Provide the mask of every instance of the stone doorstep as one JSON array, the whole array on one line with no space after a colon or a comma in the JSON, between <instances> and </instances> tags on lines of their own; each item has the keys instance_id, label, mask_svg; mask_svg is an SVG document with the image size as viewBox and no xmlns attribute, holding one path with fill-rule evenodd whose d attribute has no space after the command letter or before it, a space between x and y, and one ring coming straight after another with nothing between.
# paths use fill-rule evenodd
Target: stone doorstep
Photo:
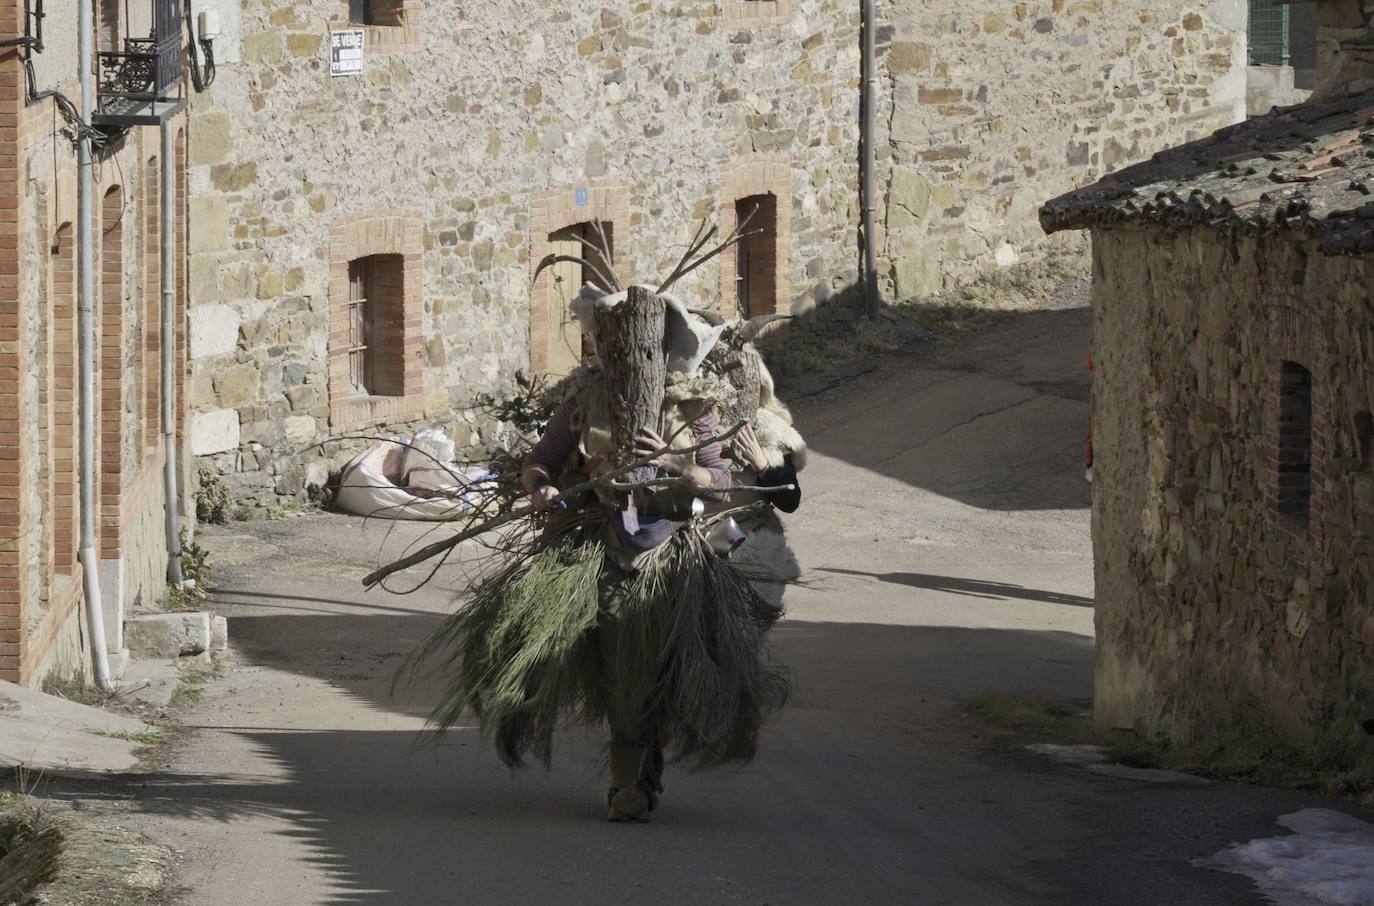
<instances>
[{"instance_id":1,"label":"stone doorstep","mask_svg":"<svg viewBox=\"0 0 1374 906\"><path fill-rule=\"evenodd\" d=\"M124 624L125 642L130 652L137 657L170 659L198 655L208 652L226 650L228 641L227 619L204 611L148 614L131 617Z\"/></svg>"},{"instance_id":2,"label":"stone doorstep","mask_svg":"<svg viewBox=\"0 0 1374 906\"><path fill-rule=\"evenodd\" d=\"M42 774L77 777L130 773L140 769L136 753L143 745L134 738L155 730L141 721L6 682L0 682L0 767L21 766L33 773L35 779Z\"/></svg>"},{"instance_id":3,"label":"stone doorstep","mask_svg":"<svg viewBox=\"0 0 1374 906\"><path fill-rule=\"evenodd\" d=\"M161 659L149 659L133 661L118 684L121 693L137 700L160 708L169 705L179 684L179 675L176 661Z\"/></svg>"}]
</instances>

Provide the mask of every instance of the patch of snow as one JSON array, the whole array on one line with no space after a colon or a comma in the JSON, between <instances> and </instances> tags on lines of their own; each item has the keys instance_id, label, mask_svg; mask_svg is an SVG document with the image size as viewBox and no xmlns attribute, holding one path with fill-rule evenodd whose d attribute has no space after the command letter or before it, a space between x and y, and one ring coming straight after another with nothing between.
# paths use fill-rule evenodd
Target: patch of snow
<instances>
[{"instance_id":1,"label":"patch of snow","mask_svg":"<svg viewBox=\"0 0 1374 906\"><path fill-rule=\"evenodd\" d=\"M1252 879L1262 893L1278 906L1374 906L1374 825L1337 811L1320 809L1308 809L1278 818L1278 824L1293 832L1287 836L1259 839L1235 845L1209 859L1197 862L1199 866L1240 874Z\"/></svg>"}]
</instances>

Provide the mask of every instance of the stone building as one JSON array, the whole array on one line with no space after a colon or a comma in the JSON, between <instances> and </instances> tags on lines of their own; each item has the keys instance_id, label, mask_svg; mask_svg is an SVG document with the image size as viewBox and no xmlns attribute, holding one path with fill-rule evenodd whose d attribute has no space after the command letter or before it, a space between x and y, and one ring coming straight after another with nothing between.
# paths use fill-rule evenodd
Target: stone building
<instances>
[{"instance_id":1,"label":"stone building","mask_svg":"<svg viewBox=\"0 0 1374 906\"><path fill-rule=\"evenodd\" d=\"M1322 93L1315 101L1220 131L1208 139L1170 150L1044 206L1046 230L1091 229L1094 267L1094 520L1098 643L1096 707L1101 720L1193 738L1229 728L1262 729L1307 739L1334 726L1374 693L1374 307L1374 65L1369 64L1374 1L1321 2Z\"/></svg>"},{"instance_id":2,"label":"stone building","mask_svg":"<svg viewBox=\"0 0 1374 906\"><path fill-rule=\"evenodd\" d=\"M242 498L269 506L320 485L346 454L324 441L431 421L476 446L490 439L492 427L473 403L481 394L507 395L516 375L565 371L581 353L565 304L584 275L566 266L531 279L544 254L580 248L593 220L605 223L622 278L647 280L667 272L702 217L730 225L757 206L760 238L679 286L692 299L733 313L836 311L858 280L860 6L835 0L698 0L556 8L529 0L482 6L415 0L197 0L197 8L218 13L217 84L193 100L190 130L191 447ZM914 4L879 2L877 250L886 298L912 298L1042 250L1037 200L1179 141L1202 136L1244 115L1244 0L1103 3L1097 0Z\"/></svg>"},{"instance_id":3,"label":"stone building","mask_svg":"<svg viewBox=\"0 0 1374 906\"><path fill-rule=\"evenodd\" d=\"M1036 216L1042 200L1172 145L1199 138L1245 117L1247 8L1245 0L1196 3L1081 0L1006 3L1001 0L968 0L956 3L879 3L880 36L889 39L880 70L882 116L878 144L887 192L877 240L889 298L912 299L971 278L982 270L1034 256L1045 241Z\"/></svg>"},{"instance_id":4,"label":"stone building","mask_svg":"<svg viewBox=\"0 0 1374 906\"><path fill-rule=\"evenodd\" d=\"M0 230L0 529L0 680L37 684L47 676L85 673L89 654L78 540L77 231L77 155L54 97L34 97L55 90L77 99L76 4L48 4L43 49L12 47L0 51L0 193L5 229ZM96 406L98 557L107 645L113 655L121 651L122 615L133 604L162 597L168 557L163 524L165 450L159 423L160 393L159 128L103 126L104 146L95 156L94 252L97 269L98 396ZM103 49L118 47L127 34L147 35L148 21L122 22L123 5L107 2L99 6ZM0 35L36 36L36 21L24 17L25 0L0 0ZM33 80L26 79L23 56L32 56ZM184 218L178 222L178 244L184 258ZM178 120L178 149L184 148L185 124ZM180 149L177 170L186 173ZM184 178L175 189L184 198Z\"/></svg>"}]
</instances>

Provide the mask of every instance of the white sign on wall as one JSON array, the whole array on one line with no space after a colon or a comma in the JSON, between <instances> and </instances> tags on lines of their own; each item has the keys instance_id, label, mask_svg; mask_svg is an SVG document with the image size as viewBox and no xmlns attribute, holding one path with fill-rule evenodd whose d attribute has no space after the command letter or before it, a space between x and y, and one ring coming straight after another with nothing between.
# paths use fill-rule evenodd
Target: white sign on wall
<instances>
[{"instance_id":1,"label":"white sign on wall","mask_svg":"<svg viewBox=\"0 0 1374 906\"><path fill-rule=\"evenodd\" d=\"M332 76L359 75L363 69L364 31L359 29L332 31L330 35L330 71Z\"/></svg>"}]
</instances>

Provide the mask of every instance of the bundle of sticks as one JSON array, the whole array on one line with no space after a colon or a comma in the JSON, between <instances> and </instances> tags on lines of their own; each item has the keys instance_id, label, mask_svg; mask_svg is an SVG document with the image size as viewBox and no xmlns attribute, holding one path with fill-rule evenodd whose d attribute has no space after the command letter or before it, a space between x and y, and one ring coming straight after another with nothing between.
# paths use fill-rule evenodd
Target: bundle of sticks
<instances>
[{"instance_id":1,"label":"bundle of sticks","mask_svg":"<svg viewBox=\"0 0 1374 906\"><path fill-rule=\"evenodd\" d=\"M606 295L627 293L624 302L595 310L600 363L612 420L611 470L562 490L553 503L568 506L590 497L627 499L637 491L691 487L688 479L660 475L651 463L661 454L690 455L713 443L726 444L749 422L737 418L707 440L688 447L674 447L677 436L667 438L663 447L644 457L633 456L634 438L643 428L658 430L667 379L664 300L659 297L677 282L754 233L747 229L757 207L724 240L712 245L719 228L702 223L678 263L656 289L640 285L624 286L611 264L611 251L606 231L599 221L592 224L596 241L581 239L589 254L585 256L549 255L539 263L535 276L556 263L568 261L579 264L599 281L592 286ZM510 554L531 554L539 550L542 516L527 499L519 478L523 450L499 453L494 467L498 475L479 506L454 507L453 533L415 549L364 576L363 583L369 590L401 572L428 562L429 572L411 592L428 582L463 542L483 537L485 545ZM708 523L768 504L762 501L712 514ZM764 494L793 489L789 487L738 487L733 490Z\"/></svg>"}]
</instances>

